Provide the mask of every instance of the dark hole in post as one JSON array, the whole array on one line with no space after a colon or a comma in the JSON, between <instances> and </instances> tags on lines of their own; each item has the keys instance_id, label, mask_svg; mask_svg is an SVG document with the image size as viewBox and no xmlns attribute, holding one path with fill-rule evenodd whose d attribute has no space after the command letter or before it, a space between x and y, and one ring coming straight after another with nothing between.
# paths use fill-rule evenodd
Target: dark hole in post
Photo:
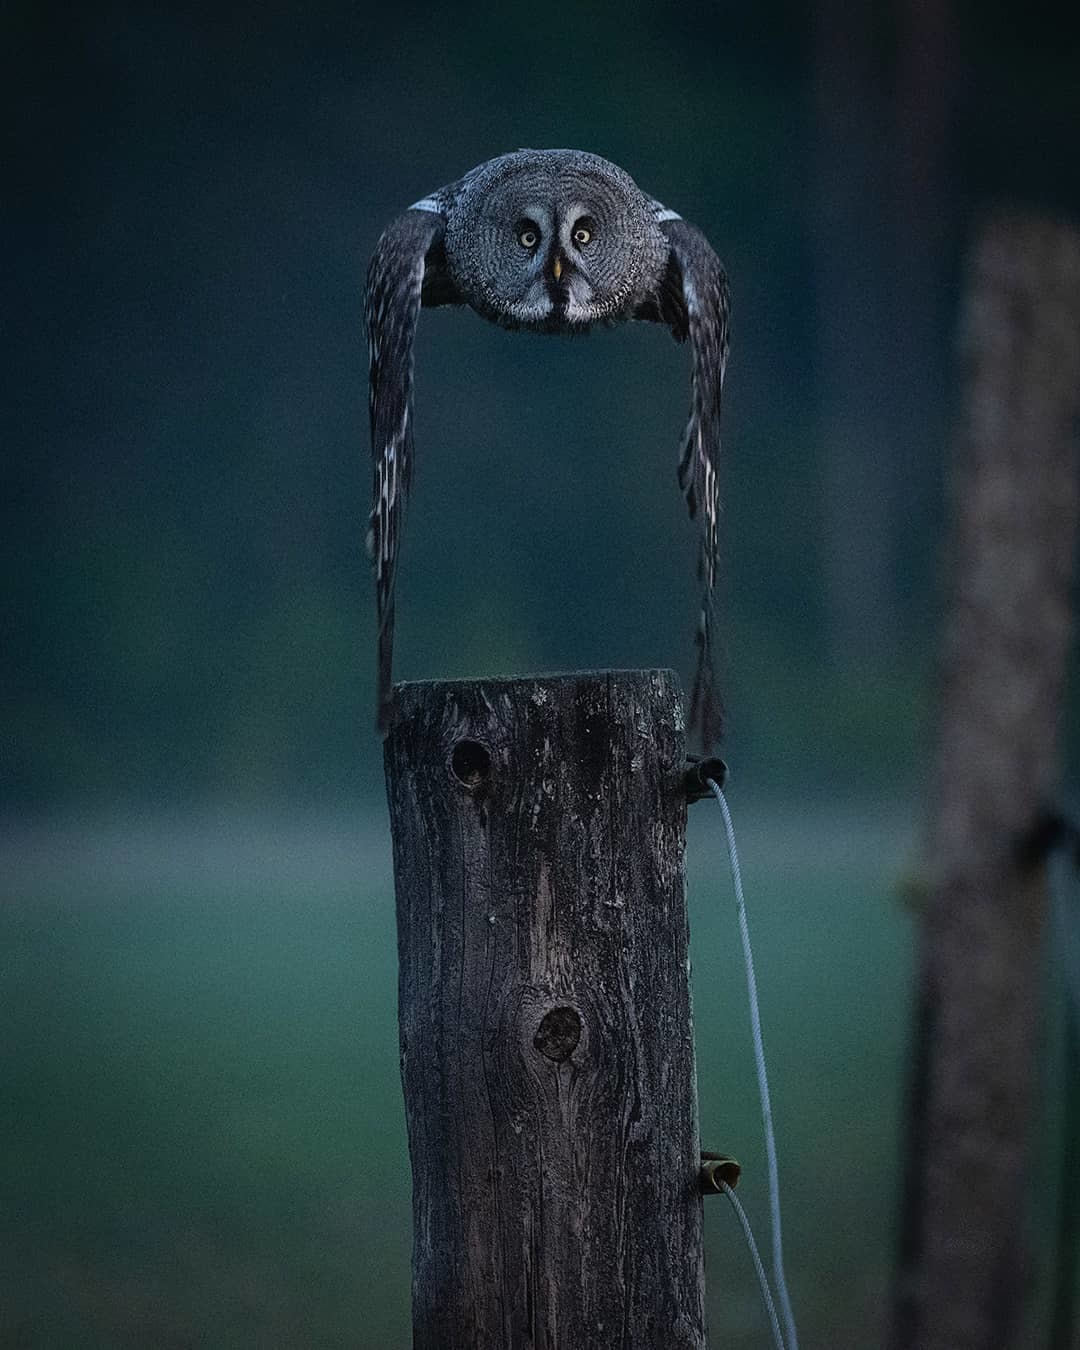
<instances>
[{"instance_id":1,"label":"dark hole in post","mask_svg":"<svg viewBox=\"0 0 1080 1350\"><path fill-rule=\"evenodd\" d=\"M710 779L723 789L727 775L727 767L724 761L718 757L700 758L696 756L690 756L684 772L683 785L689 802L694 802L711 796Z\"/></svg>"},{"instance_id":2,"label":"dark hole in post","mask_svg":"<svg viewBox=\"0 0 1080 1350\"><path fill-rule=\"evenodd\" d=\"M456 743L451 756L451 768L454 775L467 789L474 790L483 784L490 775L491 765L491 756L487 748L477 741L465 739Z\"/></svg>"},{"instance_id":3,"label":"dark hole in post","mask_svg":"<svg viewBox=\"0 0 1080 1350\"><path fill-rule=\"evenodd\" d=\"M553 1061L563 1061L571 1055L579 1042L581 1033L581 1018L573 1007L562 1006L550 1010L542 1019L534 1037L534 1047L542 1054Z\"/></svg>"},{"instance_id":4,"label":"dark hole in post","mask_svg":"<svg viewBox=\"0 0 1080 1350\"><path fill-rule=\"evenodd\" d=\"M741 1166L735 1158L725 1155L702 1151L699 1178L700 1189L704 1194L718 1193L722 1191L721 1181L733 1189L737 1186L741 1175Z\"/></svg>"}]
</instances>

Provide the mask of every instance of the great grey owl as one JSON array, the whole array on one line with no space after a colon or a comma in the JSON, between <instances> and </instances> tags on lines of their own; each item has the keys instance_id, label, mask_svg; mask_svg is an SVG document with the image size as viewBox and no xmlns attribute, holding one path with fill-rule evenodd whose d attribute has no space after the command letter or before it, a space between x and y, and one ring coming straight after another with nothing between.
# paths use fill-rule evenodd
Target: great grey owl
<instances>
[{"instance_id":1,"label":"great grey owl","mask_svg":"<svg viewBox=\"0 0 1080 1350\"><path fill-rule=\"evenodd\" d=\"M456 181L420 199L388 226L379 240L368 271L366 311L370 358L370 408L375 488L367 543L375 568L379 632L378 726L385 733L392 715L391 669L394 622L394 590L404 506L412 475L413 340L421 306L468 305L481 316L506 328L565 334L623 320L640 319L666 324L677 341L689 339L692 350L692 400L677 473L692 516L701 520L698 565L702 602L690 719L707 753L721 733L721 712L713 666L713 592L717 566L718 460L720 444L720 403L728 345L729 288L724 267L700 231L640 190L625 170L598 156L578 150L520 150L482 163Z\"/></svg>"}]
</instances>

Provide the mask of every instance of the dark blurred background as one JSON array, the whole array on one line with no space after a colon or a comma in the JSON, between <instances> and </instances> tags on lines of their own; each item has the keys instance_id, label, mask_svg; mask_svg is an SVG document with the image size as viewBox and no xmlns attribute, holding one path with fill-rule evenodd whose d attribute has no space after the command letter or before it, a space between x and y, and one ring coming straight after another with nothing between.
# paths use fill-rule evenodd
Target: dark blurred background
<instances>
[{"instance_id":1,"label":"dark blurred background","mask_svg":"<svg viewBox=\"0 0 1080 1350\"><path fill-rule=\"evenodd\" d=\"M730 269L735 307L723 474L723 639L735 810L745 816L791 1223L789 1260L808 1345L875 1343L889 1278L909 963L908 923L894 892L910 856L929 730L943 518L942 469L954 399L949 347L964 247L985 208L1008 201L1080 216L1080 57L1068 7L1050 3L730 4L350 5L312 2L258 7L8 4L3 13L7 349L0 468L4 718L0 738L4 870L6 1195L1 1195L0 1345L404 1346L408 1338L408 1167L396 1067L392 888L373 705L373 594L363 547L370 480L362 309L363 270L381 228L398 210L482 160L518 146L580 146L607 156L706 232ZM653 664L690 672L695 615L694 539L674 477L688 394L688 355L655 326L633 325L572 342L503 333L460 310L424 313L417 348L417 466L398 594L400 679ZM753 1094L717 824L695 819L689 849L704 1134L747 1157L747 1202L765 1225ZM763 1343L752 1278L729 1216L708 1214L713 1333L740 1347Z\"/></svg>"}]
</instances>

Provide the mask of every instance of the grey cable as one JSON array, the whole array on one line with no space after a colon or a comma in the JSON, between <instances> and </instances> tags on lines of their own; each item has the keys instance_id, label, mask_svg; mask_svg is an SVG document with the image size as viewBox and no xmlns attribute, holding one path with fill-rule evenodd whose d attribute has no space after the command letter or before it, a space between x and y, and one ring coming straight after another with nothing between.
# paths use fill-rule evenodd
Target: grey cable
<instances>
[{"instance_id":1,"label":"grey cable","mask_svg":"<svg viewBox=\"0 0 1080 1350\"><path fill-rule=\"evenodd\" d=\"M719 785L710 777L707 782L721 809L724 819L748 989L753 1047L764 1128L770 1202L773 1275L781 1311L787 1350L798 1350L798 1338L784 1271L782 1243L778 1167L756 981L743 888L732 820L725 797Z\"/></svg>"},{"instance_id":2,"label":"grey cable","mask_svg":"<svg viewBox=\"0 0 1080 1350\"><path fill-rule=\"evenodd\" d=\"M782 1336L775 1306L764 1267L745 1211L734 1191L728 1183L720 1180L720 1187L731 1203L739 1220L756 1272L761 1293L769 1318L776 1350L786 1350Z\"/></svg>"}]
</instances>

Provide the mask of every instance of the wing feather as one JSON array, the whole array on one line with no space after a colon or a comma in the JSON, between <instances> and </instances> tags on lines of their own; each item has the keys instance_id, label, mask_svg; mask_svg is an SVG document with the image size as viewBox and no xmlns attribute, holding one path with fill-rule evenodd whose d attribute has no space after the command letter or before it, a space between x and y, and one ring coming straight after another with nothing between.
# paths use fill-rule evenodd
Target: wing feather
<instances>
[{"instance_id":1,"label":"wing feather","mask_svg":"<svg viewBox=\"0 0 1080 1350\"><path fill-rule=\"evenodd\" d=\"M691 701L690 727L699 731L703 750L707 754L723 734L723 709L717 686L714 651L715 585L719 554L719 479L721 398L729 346L730 291L724 267L699 229L670 212L658 221L670 244L669 268L655 300L659 315L680 342L688 337L692 352L691 407L681 449L677 475L691 516L699 521L698 577L702 588L702 605L697 638L697 664Z\"/></svg>"},{"instance_id":2,"label":"wing feather","mask_svg":"<svg viewBox=\"0 0 1080 1350\"><path fill-rule=\"evenodd\" d=\"M368 270L365 310L369 349L369 399L373 464L373 497L367 543L375 574L378 627L378 669L377 726L384 735L392 714L392 664L394 625L394 594L404 510L412 476L413 452L412 411L414 337L422 300L429 287L442 304L450 298L441 263L445 217L429 208L426 199L423 208L408 210L388 226L378 242Z\"/></svg>"}]
</instances>

